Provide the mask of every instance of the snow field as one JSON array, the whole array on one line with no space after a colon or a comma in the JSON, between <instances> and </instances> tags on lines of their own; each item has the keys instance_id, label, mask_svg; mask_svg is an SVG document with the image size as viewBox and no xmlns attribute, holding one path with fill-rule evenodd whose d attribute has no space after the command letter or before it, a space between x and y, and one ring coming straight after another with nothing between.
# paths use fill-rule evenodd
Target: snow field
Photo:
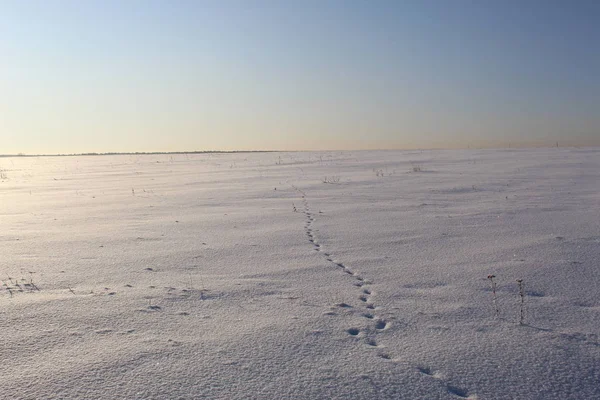
<instances>
[{"instance_id":1,"label":"snow field","mask_svg":"<svg viewBox=\"0 0 600 400\"><path fill-rule=\"evenodd\" d=\"M600 249L600 149L533 149L507 150L205 154L0 158L0 220L2 224L0 271L1 354L0 381L11 398L234 399L587 399L600 398L600 294L598 290ZM520 326L517 278L525 283L525 324ZM489 275L496 275L499 318L494 313Z\"/></svg>"}]
</instances>

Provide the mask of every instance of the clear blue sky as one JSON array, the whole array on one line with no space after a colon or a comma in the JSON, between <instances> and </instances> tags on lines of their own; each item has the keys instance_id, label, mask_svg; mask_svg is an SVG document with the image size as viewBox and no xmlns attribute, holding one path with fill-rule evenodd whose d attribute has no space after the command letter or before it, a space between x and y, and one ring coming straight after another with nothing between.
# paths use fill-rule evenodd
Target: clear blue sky
<instances>
[{"instance_id":1,"label":"clear blue sky","mask_svg":"<svg viewBox=\"0 0 600 400\"><path fill-rule=\"evenodd\" d=\"M491 1L400 1L315 1L223 1L105 1L0 1L0 153L53 153L72 152L276 149L344 149L450 147L549 145L557 141L567 145L600 145L600 1L505 0Z\"/></svg>"}]
</instances>

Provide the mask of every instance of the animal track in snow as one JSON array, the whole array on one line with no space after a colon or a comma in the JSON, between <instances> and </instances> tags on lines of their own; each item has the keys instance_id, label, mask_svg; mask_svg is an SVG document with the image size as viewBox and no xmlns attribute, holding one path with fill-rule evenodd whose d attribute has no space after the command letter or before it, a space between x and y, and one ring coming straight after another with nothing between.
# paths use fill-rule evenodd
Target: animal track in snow
<instances>
[{"instance_id":1,"label":"animal track in snow","mask_svg":"<svg viewBox=\"0 0 600 400\"><path fill-rule=\"evenodd\" d=\"M343 263L336 260L330 251L325 251L321 243L318 242L313 225L316 219L309 205L307 198L306 193L296 187L291 185L294 190L301 196L301 200L303 207L298 209L305 217L304 230L309 243L315 251L319 251L327 262L353 278L352 285L360 289L361 292L358 298L362 303L367 311L361 315L371 324L371 329L367 328L367 332L370 332L369 337L364 338L366 345L373 348L378 348L380 347L373 336L379 334L390 326L387 322L373 313L377 309L372 300L373 293L367 286L371 283L364 279L361 275ZM355 337L362 333L360 329L353 327L345 331L351 336ZM386 353L378 353L377 356L385 360L392 360L392 357ZM351 306L345 303L338 303L335 307L352 308Z\"/></svg>"},{"instance_id":2,"label":"animal track in snow","mask_svg":"<svg viewBox=\"0 0 600 400\"><path fill-rule=\"evenodd\" d=\"M360 330L356 328L351 328L347 330L347 333L353 336L357 336L360 332Z\"/></svg>"},{"instance_id":3,"label":"animal track in snow","mask_svg":"<svg viewBox=\"0 0 600 400\"><path fill-rule=\"evenodd\" d=\"M464 398L466 399L471 398L468 393L468 391L464 390L464 389L449 385L447 385L447 389L449 393L454 395L460 398Z\"/></svg>"},{"instance_id":4,"label":"animal track in snow","mask_svg":"<svg viewBox=\"0 0 600 400\"><path fill-rule=\"evenodd\" d=\"M392 358L389 354L385 353L379 353L378 356L379 357L386 360L392 360Z\"/></svg>"},{"instance_id":5,"label":"animal track in snow","mask_svg":"<svg viewBox=\"0 0 600 400\"><path fill-rule=\"evenodd\" d=\"M382 330L387 328L387 322L383 320L378 320L375 325L375 328L379 330Z\"/></svg>"},{"instance_id":6,"label":"animal track in snow","mask_svg":"<svg viewBox=\"0 0 600 400\"><path fill-rule=\"evenodd\" d=\"M312 212L305 192L292 185L292 188L302 197L303 211L306 221L304 227L309 243L313 246L314 250L319 251L327 262L334 267L338 268L346 274L351 276L353 281L351 284L360 290L359 299L366 310L361 315L368 322L370 327L364 330L354 327L347 329L346 332L349 336L359 338L365 343L368 348L377 350L376 356L387 362L394 361L393 357L389 353L381 351L384 346L379 345L376 337L380 334L389 329L390 325L386 320L377 315L378 306L377 308L372 299L374 295L373 291L368 287L372 283L366 280L358 273L346 265L342 262L335 260L335 258L329 250L324 248L322 244L318 242L312 225L316 221L315 216ZM476 394L470 394L468 390L451 384L446 381L444 374L433 370L428 367L419 367L418 372L441 382L444 386L448 394L457 398L468 399L477 399ZM352 306L346 303L337 303L336 307L352 309ZM333 312L330 312L325 315L337 315Z\"/></svg>"},{"instance_id":7,"label":"animal track in snow","mask_svg":"<svg viewBox=\"0 0 600 400\"><path fill-rule=\"evenodd\" d=\"M452 385L443 382L449 394L451 394L459 398L470 399L477 399L477 395L470 395L468 390ZM417 369L420 373L441 381L444 381L445 377L442 373L435 371L428 367L418 367Z\"/></svg>"}]
</instances>

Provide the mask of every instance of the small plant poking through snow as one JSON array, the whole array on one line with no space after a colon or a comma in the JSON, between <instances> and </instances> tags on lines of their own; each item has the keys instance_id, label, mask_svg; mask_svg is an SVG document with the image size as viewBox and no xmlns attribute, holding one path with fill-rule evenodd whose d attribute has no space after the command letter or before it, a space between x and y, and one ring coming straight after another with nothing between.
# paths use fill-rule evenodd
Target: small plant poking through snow
<instances>
[{"instance_id":1,"label":"small plant poking through snow","mask_svg":"<svg viewBox=\"0 0 600 400\"><path fill-rule=\"evenodd\" d=\"M500 318L499 317L499 311L497 299L496 288L496 284L494 280L494 278L497 276L493 275L488 275L488 280L490 280L491 288L492 289L493 303L495 311L496 317Z\"/></svg>"},{"instance_id":2,"label":"small plant poking through snow","mask_svg":"<svg viewBox=\"0 0 600 400\"><path fill-rule=\"evenodd\" d=\"M33 272L29 271L29 277L28 279L23 276L20 278L13 278L9 276L7 281L2 281L2 285L12 298L15 293L25 293L30 292L40 291L39 287L34 283L33 278Z\"/></svg>"},{"instance_id":3,"label":"small plant poking through snow","mask_svg":"<svg viewBox=\"0 0 600 400\"><path fill-rule=\"evenodd\" d=\"M412 162L411 163L412 167L411 168L411 172L415 173L422 172L423 170L422 166L423 165Z\"/></svg>"},{"instance_id":4,"label":"small plant poking through snow","mask_svg":"<svg viewBox=\"0 0 600 400\"><path fill-rule=\"evenodd\" d=\"M524 326L525 308L525 295L524 284L522 279L517 279L516 281L518 285L519 291L519 324ZM494 279L497 277L494 275L488 275L487 278L490 282L492 293L492 297L494 309L497 318L501 317L500 316L498 304L497 290L496 292L497 285Z\"/></svg>"},{"instance_id":5,"label":"small plant poking through snow","mask_svg":"<svg viewBox=\"0 0 600 400\"><path fill-rule=\"evenodd\" d=\"M520 325L524 325L524 301L525 299L524 284L522 279L517 279L516 281L518 285L519 289L520 303L520 314L519 321Z\"/></svg>"},{"instance_id":6,"label":"small plant poking through snow","mask_svg":"<svg viewBox=\"0 0 600 400\"><path fill-rule=\"evenodd\" d=\"M334 176L328 177L330 176L325 176L322 180L323 183L334 184L338 184L340 181L340 177L338 176Z\"/></svg>"}]
</instances>

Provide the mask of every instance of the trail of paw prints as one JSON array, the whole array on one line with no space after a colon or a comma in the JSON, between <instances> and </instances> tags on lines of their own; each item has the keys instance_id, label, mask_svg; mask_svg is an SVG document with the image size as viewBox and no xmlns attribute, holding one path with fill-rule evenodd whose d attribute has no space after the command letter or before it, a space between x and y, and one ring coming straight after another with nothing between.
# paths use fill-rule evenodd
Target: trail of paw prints
<instances>
[{"instance_id":1,"label":"trail of paw prints","mask_svg":"<svg viewBox=\"0 0 600 400\"><path fill-rule=\"evenodd\" d=\"M300 210L305 216L305 232L309 243L313 246L314 250L319 252L329 264L353 278L352 284L359 290L358 299L364 308L364 312L360 315L367 320L367 328L361 329L354 327L350 328L346 331L349 336L361 339L367 347L378 350L377 356L384 360L392 360L391 356L383 350L384 346L380 345L377 340L377 335L389 328L388 322L377 314L380 309L373 301L374 292L370 288L371 282L367 280L358 273L343 263L336 260L330 252L326 251L316 238L313 226L315 219L315 214L311 211L306 194L295 186L291 185L294 190L301 196L302 206ZM344 303L344 306L349 306Z\"/></svg>"},{"instance_id":2,"label":"trail of paw prints","mask_svg":"<svg viewBox=\"0 0 600 400\"><path fill-rule=\"evenodd\" d=\"M471 393L467 390L463 388L449 384L445 381L445 377L443 373L434 370L429 367L420 367L416 369L420 373L426 376L430 377L439 381L444 385L448 393L460 399L469 399L474 400L479 397L475 394Z\"/></svg>"}]
</instances>

